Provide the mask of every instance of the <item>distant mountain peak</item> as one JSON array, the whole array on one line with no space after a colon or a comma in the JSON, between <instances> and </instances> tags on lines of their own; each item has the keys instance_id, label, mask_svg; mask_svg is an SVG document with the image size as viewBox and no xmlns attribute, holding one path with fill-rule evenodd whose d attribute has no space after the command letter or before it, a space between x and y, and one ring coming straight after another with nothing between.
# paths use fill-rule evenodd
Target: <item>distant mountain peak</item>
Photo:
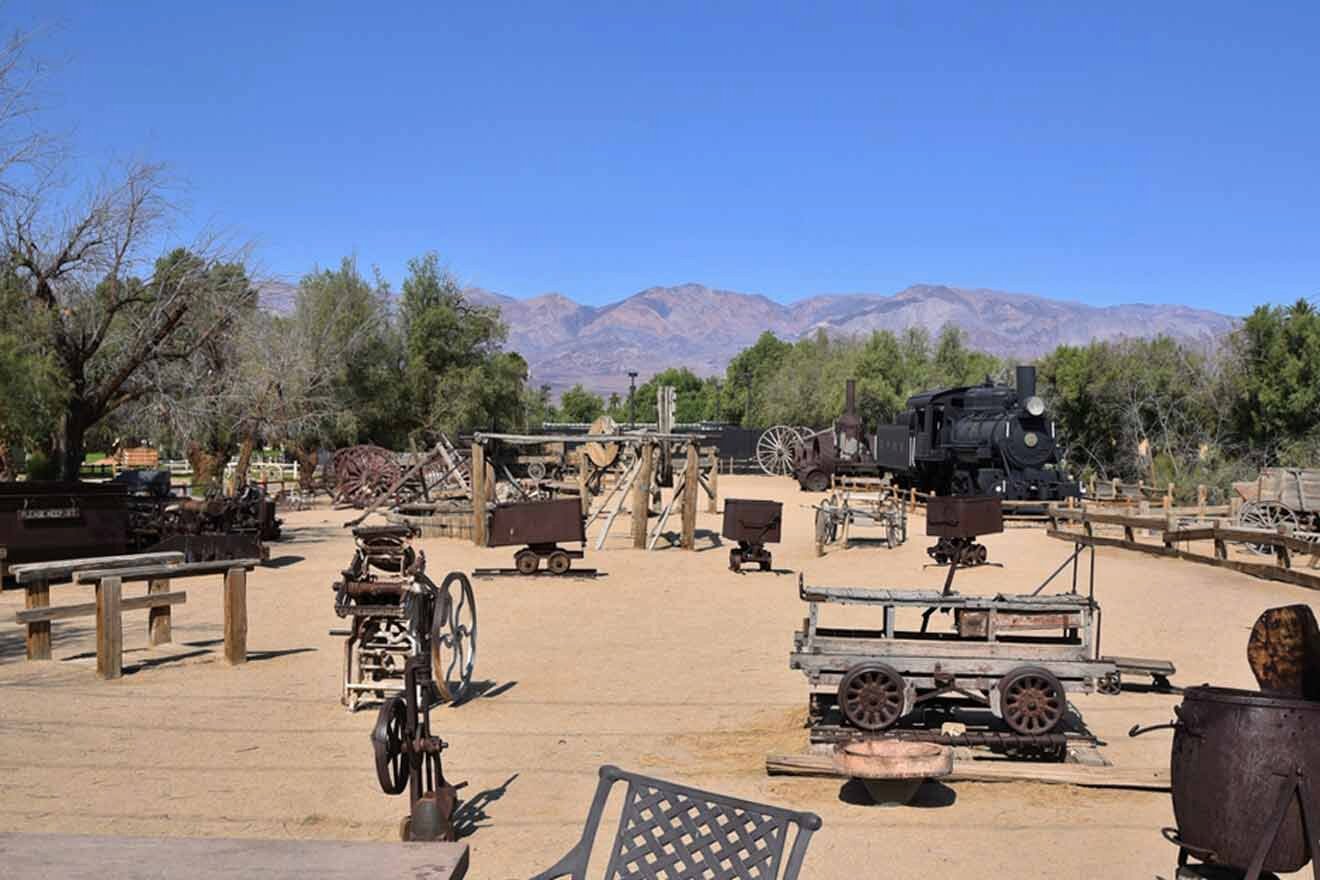
<instances>
[{"instance_id":1,"label":"distant mountain peak","mask_svg":"<svg viewBox=\"0 0 1320 880\"><path fill-rule=\"evenodd\" d=\"M936 333L948 323L964 329L972 346L1002 356L1028 360L1064 344L1163 334L1187 340L1208 340L1229 331L1236 321L1231 317L1185 305L1132 304L1096 307L1073 301L980 288L969 289L939 284L915 284L890 295L869 293L825 294L783 304L759 294L742 293L691 283L649 287L607 305L587 307L556 291L521 300L477 287L464 292L475 302L499 307L510 328L509 346L527 357L535 381L560 390L578 382L600 392L626 390L627 371L636 369L641 380L670 366L688 366L700 375L722 374L730 359L767 330L791 342L820 330L843 336L865 335L878 330L901 332L915 325Z\"/></svg>"}]
</instances>

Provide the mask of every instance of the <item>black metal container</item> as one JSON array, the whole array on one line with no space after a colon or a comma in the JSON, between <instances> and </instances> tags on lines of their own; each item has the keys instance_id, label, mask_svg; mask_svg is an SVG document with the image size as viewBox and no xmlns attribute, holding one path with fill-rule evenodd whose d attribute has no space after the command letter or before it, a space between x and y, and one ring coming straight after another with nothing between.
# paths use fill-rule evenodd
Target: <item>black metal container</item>
<instances>
[{"instance_id":1,"label":"black metal container","mask_svg":"<svg viewBox=\"0 0 1320 880\"><path fill-rule=\"evenodd\" d=\"M5 548L5 565L63 559L117 555L125 552L128 538L127 494L124 485L63 481L0 482L0 547Z\"/></svg>"},{"instance_id":2,"label":"black metal container","mask_svg":"<svg viewBox=\"0 0 1320 880\"><path fill-rule=\"evenodd\" d=\"M725 499L721 534L724 538L750 544L778 543L781 539L782 515L782 503L768 500L738 499Z\"/></svg>"},{"instance_id":3,"label":"black metal container","mask_svg":"<svg viewBox=\"0 0 1320 880\"><path fill-rule=\"evenodd\" d=\"M559 500L501 504L491 512L488 545L493 547L500 546L570 543L585 541L585 528L581 502L575 498Z\"/></svg>"},{"instance_id":4,"label":"black metal container","mask_svg":"<svg viewBox=\"0 0 1320 880\"><path fill-rule=\"evenodd\" d=\"M956 538L968 538L1003 532L1002 500L998 495L984 496L934 496L928 499L926 511L927 523L926 532L928 536Z\"/></svg>"},{"instance_id":5,"label":"black metal container","mask_svg":"<svg viewBox=\"0 0 1320 880\"><path fill-rule=\"evenodd\" d=\"M1177 713L1171 758L1172 798L1180 842L1194 855L1213 854L1205 860L1244 869L1271 830L1268 826L1285 787L1295 784L1300 770L1314 788L1320 780L1320 702L1274 697L1259 692L1207 686L1187 688ZM1302 869L1312 856L1304 831L1298 798L1294 795L1264 862L1264 870L1286 874Z\"/></svg>"}]
</instances>

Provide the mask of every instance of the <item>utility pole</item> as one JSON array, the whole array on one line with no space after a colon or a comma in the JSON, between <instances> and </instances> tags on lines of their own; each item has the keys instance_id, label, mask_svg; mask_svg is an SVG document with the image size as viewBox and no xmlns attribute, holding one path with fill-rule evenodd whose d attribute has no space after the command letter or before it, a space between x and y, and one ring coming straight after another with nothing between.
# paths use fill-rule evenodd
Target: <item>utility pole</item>
<instances>
[{"instance_id":1,"label":"utility pole","mask_svg":"<svg viewBox=\"0 0 1320 880\"><path fill-rule=\"evenodd\" d=\"M635 430L635 381L639 372L630 370L627 374L630 379L629 408L629 430Z\"/></svg>"}]
</instances>

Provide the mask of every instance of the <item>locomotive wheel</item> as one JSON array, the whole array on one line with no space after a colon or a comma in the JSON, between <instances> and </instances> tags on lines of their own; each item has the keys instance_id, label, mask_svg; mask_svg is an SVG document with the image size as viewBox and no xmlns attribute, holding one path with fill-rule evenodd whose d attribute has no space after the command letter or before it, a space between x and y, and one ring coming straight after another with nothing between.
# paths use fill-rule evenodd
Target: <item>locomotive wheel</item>
<instances>
[{"instance_id":1,"label":"locomotive wheel","mask_svg":"<svg viewBox=\"0 0 1320 880\"><path fill-rule=\"evenodd\" d=\"M518 572L523 575L530 575L535 573L539 566L539 558L533 551L524 549L515 554L515 564Z\"/></svg>"},{"instance_id":2,"label":"locomotive wheel","mask_svg":"<svg viewBox=\"0 0 1320 880\"><path fill-rule=\"evenodd\" d=\"M901 717L903 710L905 684L899 672L885 664L876 662L860 663L848 671L840 683L838 691L838 703L845 718L856 727L870 731L879 731L891 726Z\"/></svg>"},{"instance_id":3,"label":"locomotive wheel","mask_svg":"<svg viewBox=\"0 0 1320 880\"><path fill-rule=\"evenodd\" d=\"M409 760L403 748L407 718L407 706L403 695L396 695L382 703L372 735L372 740L378 781L385 794L396 795L402 793L409 783Z\"/></svg>"},{"instance_id":4,"label":"locomotive wheel","mask_svg":"<svg viewBox=\"0 0 1320 880\"><path fill-rule=\"evenodd\" d=\"M466 575L461 572L450 572L443 581L436 597L431 637L432 663L432 674L437 691L442 699L452 702L461 702L470 691L477 646L477 618L474 592ZM457 595L451 595L450 585L458 583Z\"/></svg>"},{"instance_id":5,"label":"locomotive wheel","mask_svg":"<svg viewBox=\"0 0 1320 880\"><path fill-rule=\"evenodd\" d=\"M806 491L817 492L826 492L829 488L829 476L821 470L812 470L805 475L802 481L802 486Z\"/></svg>"},{"instance_id":6,"label":"locomotive wheel","mask_svg":"<svg viewBox=\"0 0 1320 880\"><path fill-rule=\"evenodd\" d=\"M547 562L547 566L550 572L557 575L561 575L567 572L571 566L571 559L567 554L562 551L557 551L551 554Z\"/></svg>"},{"instance_id":7,"label":"locomotive wheel","mask_svg":"<svg viewBox=\"0 0 1320 880\"><path fill-rule=\"evenodd\" d=\"M1000 682L999 689L1001 710L1004 721L1014 732L1025 735L1037 735L1049 733L1061 722L1066 708L1066 699L1062 685L1052 673L1040 667L1022 667L1008 673Z\"/></svg>"}]
</instances>

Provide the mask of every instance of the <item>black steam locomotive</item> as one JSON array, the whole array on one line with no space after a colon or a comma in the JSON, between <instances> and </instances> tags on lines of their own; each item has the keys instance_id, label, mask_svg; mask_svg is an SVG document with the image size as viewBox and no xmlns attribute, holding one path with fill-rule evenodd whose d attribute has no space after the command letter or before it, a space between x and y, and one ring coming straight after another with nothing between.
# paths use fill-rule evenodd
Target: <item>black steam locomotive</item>
<instances>
[{"instance_id":1,"label":"black steam locomotive","mask_svg":"<svg viewBox=\"0 0 1320 880\"><path fill-rule=\"evenodd\" d=\"M1035 390L1035 367L1017 367L1015 388L991 383L927 392L911 397L893 425L879 425L874 435L865 438L856 412L853 381L848 382L847 410L833 430L814 435L799 452L794 471L802 488L818 492L828 487L832 473L890 473L899 484L942 495L998 495L1004 499L1050 501L1080 495L1080 484L1063 471L1053 424Z\"/></svg>"}]
</instances>

